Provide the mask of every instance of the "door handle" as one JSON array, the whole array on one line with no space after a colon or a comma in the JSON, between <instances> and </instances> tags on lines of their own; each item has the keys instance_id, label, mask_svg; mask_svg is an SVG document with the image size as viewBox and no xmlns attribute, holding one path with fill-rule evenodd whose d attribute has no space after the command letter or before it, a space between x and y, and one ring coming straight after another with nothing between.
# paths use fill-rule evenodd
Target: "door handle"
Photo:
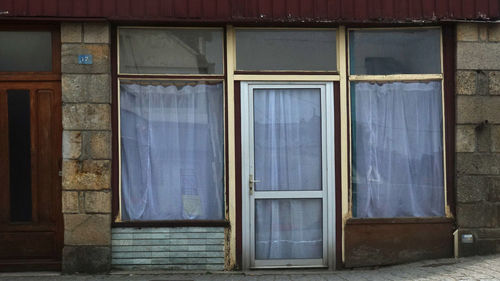
<instances>
[{"instance_id":1,"label":"door handle","mask_svg":"<svg viewBox=\"0 0 500 281\"><path fill-rule=\"evenodd\" d=\"M256 180L252 174L250 174L249 177L249 193L252 194L253 194L254 186L255 183L259 183L260 181L261 180Z\"/></svg>"}]
</instances>

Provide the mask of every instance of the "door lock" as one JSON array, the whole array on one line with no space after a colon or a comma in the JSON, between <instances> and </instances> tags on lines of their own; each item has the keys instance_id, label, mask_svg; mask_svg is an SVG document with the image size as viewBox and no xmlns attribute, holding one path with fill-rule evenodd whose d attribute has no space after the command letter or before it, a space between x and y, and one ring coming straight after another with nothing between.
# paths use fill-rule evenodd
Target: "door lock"
<instances>
[{"instance_id":1,"label":"door lock","mask_svg":"<svg viewBox=\"0 0 500 281\"><path fill-rule=\"evenodd\" d=\"M249 177L249 190L250 194L253 194L254 186L255 183L259 183L260 181L261 180L256 180L252 174L250 174Z\"/></svg>"}]
</instances>

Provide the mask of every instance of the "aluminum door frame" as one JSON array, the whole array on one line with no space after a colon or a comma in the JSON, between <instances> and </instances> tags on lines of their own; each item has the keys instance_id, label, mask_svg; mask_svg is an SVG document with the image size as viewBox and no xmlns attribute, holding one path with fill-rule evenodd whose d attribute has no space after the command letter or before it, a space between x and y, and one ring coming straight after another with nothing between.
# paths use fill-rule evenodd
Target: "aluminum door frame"
<instances>
[{"instance_id":1,"label":"aluminum door frame","mask_svg":"<svg viewBox=\"0 0 500 281\"><path fill-rule=\"evenodd\" d=\"M283 82L241 81L241 134L242 156L242 265L244 270L258 268L305 268L310 267L335 269L335 193L335 176L334 157L335 148L334 133L334 101L333 82ZM254 205L255 199L271 198L280 199L272 196L278 193L266 191L267 194L250 194L249 186L250 174L254 172L253 125L253 90L258 89L273 89L317 88L321 89L321 127L322 149L322 191L279 191L286 194L282 198L322 198L323 238L323 259L317 259L265 260L255 261L255 229L254 220L255 212ZM295 195L292 193L300 193ZM321 193L321 197L317 196Z\"/></svg>"}]
</instances>

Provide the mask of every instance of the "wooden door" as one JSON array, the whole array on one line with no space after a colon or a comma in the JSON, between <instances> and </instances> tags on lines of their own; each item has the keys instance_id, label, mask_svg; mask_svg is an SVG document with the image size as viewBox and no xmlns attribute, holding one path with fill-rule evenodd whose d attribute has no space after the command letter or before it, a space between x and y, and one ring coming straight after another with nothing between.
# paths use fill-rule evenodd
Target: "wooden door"
<instances>
[{"instance_id":1,"label":"wooden door","mask_svg":"<svg viewBox=\"0 0 500 281\"><path fill-rule=\"evenodd\" d=\"M62 131L60 81L52 82L0 82L0 271L37 270L59 270L63 237L63 227L61 207L61 179L59 175L61 168L61 135Z\"/></svg>"}]
</instances>

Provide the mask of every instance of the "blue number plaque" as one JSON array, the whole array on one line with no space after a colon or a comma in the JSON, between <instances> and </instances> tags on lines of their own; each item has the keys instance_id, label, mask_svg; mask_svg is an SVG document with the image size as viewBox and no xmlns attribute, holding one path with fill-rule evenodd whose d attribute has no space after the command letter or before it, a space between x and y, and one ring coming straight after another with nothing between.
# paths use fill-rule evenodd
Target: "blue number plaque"
<instances>
[{"instance_id":1,"label":"blue number plaque","mask_svg":"<svg viewBox=\"0 0 500 281\"><path fill-rule=\"evenodd\" d=\"M78 64L83 64L88 65L92 64L92 55L86 54L88 55L79 55L78 58Z\"/></svg>"}]
</instances>

